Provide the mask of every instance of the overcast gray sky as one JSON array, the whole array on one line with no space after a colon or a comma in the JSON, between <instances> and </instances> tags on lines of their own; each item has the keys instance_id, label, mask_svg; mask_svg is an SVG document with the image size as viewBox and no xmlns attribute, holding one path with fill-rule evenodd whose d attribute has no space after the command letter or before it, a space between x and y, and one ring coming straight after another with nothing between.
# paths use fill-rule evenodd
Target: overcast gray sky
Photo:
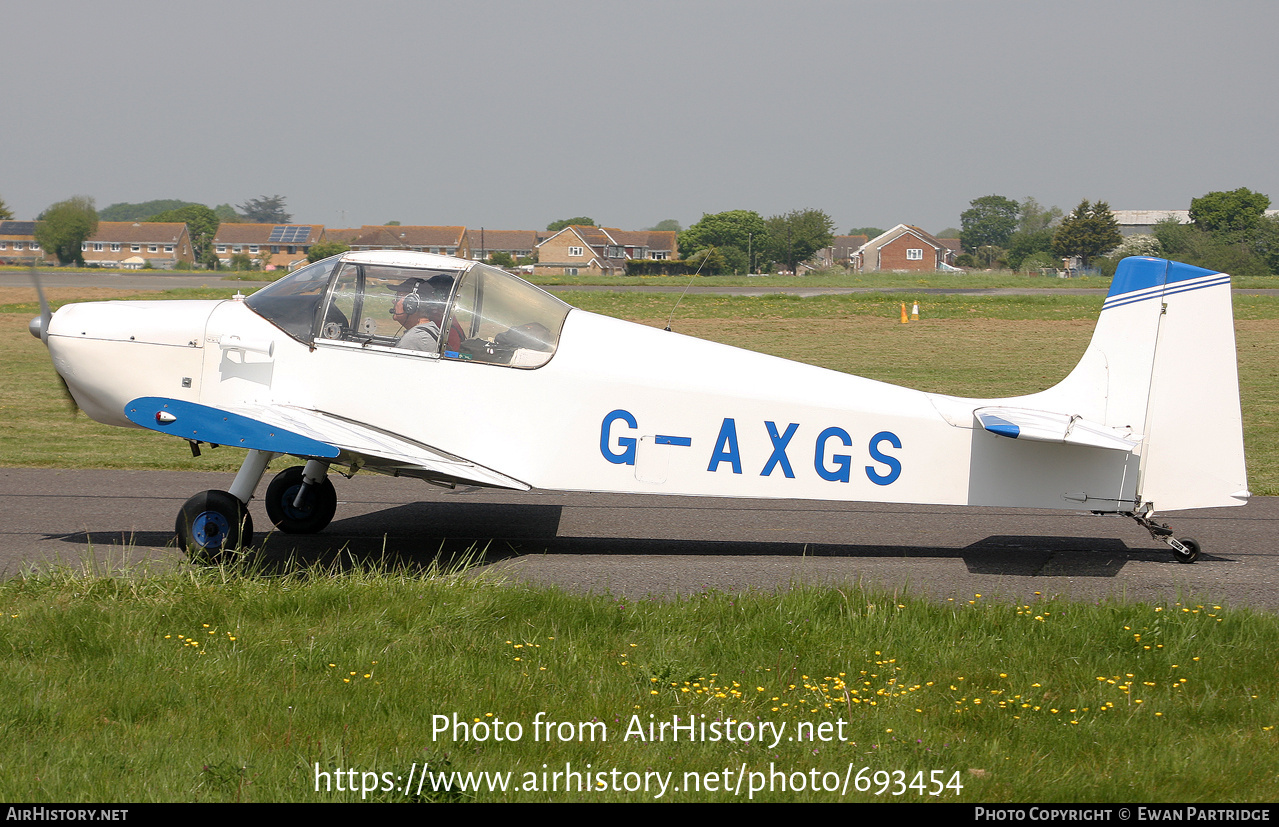
<instances>
[{"instance_id":1,"label":"overcast gray sky","mask_svg":"<svg viewBox=\"0 0 1279 827\"><path fill-rule=\"evenodd\" d=\"M21 220L70 195L90 195L99 206L171 197L214 205L281 193L296 221L348 227L390 221L510 229L541 228L554 219L587 214L605 225L638 230L670 217L687 226L708 212L751 208L766 216L811 206L829 212L839 229L912 223L934 232L956 225L971 199L991 193L1072 209L1081 199L1106 199L1114 209L1182 209L1204 192L1249 187L1279 200L1278 2L1153 0L823 2L818 0L454 0L447 2L46 0L8 6L0 65L7 91L0 137L0 196Z\"/></svg>"}]
</instances>

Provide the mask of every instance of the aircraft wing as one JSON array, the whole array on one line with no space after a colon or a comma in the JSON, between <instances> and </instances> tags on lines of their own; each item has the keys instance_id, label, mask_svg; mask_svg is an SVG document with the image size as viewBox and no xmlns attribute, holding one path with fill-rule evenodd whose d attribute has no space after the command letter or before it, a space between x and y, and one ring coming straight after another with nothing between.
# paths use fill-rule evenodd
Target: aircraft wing
<instances>
[{"instance_id":1,"label":"aircraft wing","mask_svg":"<svg viewBox=\"0 0 1279 827\"><path fill-rule=\"evenodd\" d=\"M1079 416L1027 409L991 406L975 410L974 415L983 429L993 434L1011 438L1097 447L1131 452L1141 443L1142 435L1133 433L1131 428L1116 428L1089 421Z\"/></svg>"},{"instance_id":2,"label":"aircraft wing","mask_svg":"<svg viewBox=\"0 0 1279 827\"><path fill-rule=\"evenodd\" d=\"M306 458L326 459L393 475L414 476L437 482L466 483L528 491L529 484L415 441L321 411L286 405L240 405L217 408L164 397L141 397L126 405L125 415L138 426L199 442L260 450Z\"/></svg>"}]
</instances>

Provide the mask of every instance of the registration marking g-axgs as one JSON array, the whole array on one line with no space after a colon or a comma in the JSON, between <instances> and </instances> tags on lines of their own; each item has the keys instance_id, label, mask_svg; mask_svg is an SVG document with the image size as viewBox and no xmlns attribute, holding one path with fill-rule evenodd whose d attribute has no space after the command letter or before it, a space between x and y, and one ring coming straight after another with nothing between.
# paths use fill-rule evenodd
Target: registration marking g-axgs
<instances>
[{"instance_id":1,"label":"registration marking g-axgs","mask_svg":"<svg viewBox=\"0 0 1279 827\"><path fill-rule=\"evenodd\" d=\"M844 427L830 426L822 429L811 443L811 463L799 462L798 466L792 463L792 451L808 460L807 445L795 441L801 427L800 423L781 423L769 420L753 423L726 417L721 420L715 439L706 454L705 472L741 475L758 466L761 477L796 478L796 468L803 470L809 468L821 479L833 483L850 483L855 475L853 453L840 450L854 448L857 442ZM608 413L602 418L599 437L599 450L603 459L612 464L635 466L640 432L639 419L629 411L619 408ZM862 468L866 478L875 485L889 486L899 478L903 468L901 458L892 452L903 448L901 437L889 430L880 430L872 435L865 444L865 457L871 462ZM739 430L756 427L767 434L772 450L767 457L749 457L742 451ZM696 452L700 447L690 435L659 434L654 436L654 444L687 448Z\"/></svg>"}]
</instances>

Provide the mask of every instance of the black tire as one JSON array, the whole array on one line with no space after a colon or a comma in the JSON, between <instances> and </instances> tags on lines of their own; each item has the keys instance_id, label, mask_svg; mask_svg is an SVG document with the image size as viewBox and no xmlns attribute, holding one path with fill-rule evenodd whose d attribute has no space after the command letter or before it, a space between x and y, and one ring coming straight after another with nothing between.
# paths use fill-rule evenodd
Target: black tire
<instances>
[{"instance_id":1,"label":"black tire","mask_svg":"<svg viewBox=\"0 0 1279 827\"><path fill-rule=\"evenodd\" d=\"M179 547L187 551L193 560L217 562L226 559L229 553L251 543L253 535L252 518L244 504L226 491L210 490L195 495L186 501L179 512L175 527Z\"/></svg>"},{"instance_id":2,"label":"black tire","mask_svg":"<svg viewBox=\"0 0 1279 827\"><path fill-rule=\"evenodd\" d=\"M1198 559L1201 549L1200 543L1196 539L1185 537L1178 540L1189 550L1185 553L1181 552L1174 549L1174 554L1177 562L1186 564L1193 563Z\"/></svg>"},{"instance_id":3,"label":"black tire","mask_svg":"<svg viewBox=\"0 0 1279 827\"><path fill-rule=\"evenodd\" d=\"M295 466L284 470L275 477L268 487L265 502L266 511L273 524L284 533L303 534L316 533L324 529L331 521L336 513L337 495L332 482L327 476L318 484L311 487L309 504L303 509L296 508L294 501L303 483L303 466Z\"/></svg>"}]
</instances>

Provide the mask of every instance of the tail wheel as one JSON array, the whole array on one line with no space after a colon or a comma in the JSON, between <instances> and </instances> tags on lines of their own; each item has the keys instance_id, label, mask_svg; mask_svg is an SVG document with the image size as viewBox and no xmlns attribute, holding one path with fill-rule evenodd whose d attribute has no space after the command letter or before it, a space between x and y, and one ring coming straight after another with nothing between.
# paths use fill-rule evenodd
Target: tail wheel
<instances>
[{"instance_id":1,"label":"tail wheel","mask_svg":"<svg viewBox=\"0 0 1279 827\"><path fill-rule=\"evenodd\" d=\"M225 558L228 553L251 543L253 535L252 519L245 505L236 497L225 491L211 490L197 494L186 501L179 512L175 527L179 547L188 551L194 559L203 557L215 561Z\"/></svg>"},{"instance_id":2,"label":"tail wheel","mask_svg":"<svg viewBox=\"0 0 1279 827\"><path fill-rule=\"evenodd\" d=\"M305 502L301 508L294 504L303 485L303 466L295 466L284 470L273 479L267 490L265 504L268 515L274 525L285 533L307 534L319 532L329 524L335 515L337 506L337 494L332 482L327 476L318 483L311 485Z\"/></svg>"},{"instance_id":3,"label":"tail wheel","mask_svg":"<svg viewBox=\"0 0 1279 827\"><path fill-rule=\"evenodd\" d=\"M1186 537L1187 538L1179 538L1179 542L1186 548L1186 552L1174 549L1174 554L1178 563L1193 563L1198 559L1201 549L1200 543L1194 539Z\"/></svg>"}]
</instances>

